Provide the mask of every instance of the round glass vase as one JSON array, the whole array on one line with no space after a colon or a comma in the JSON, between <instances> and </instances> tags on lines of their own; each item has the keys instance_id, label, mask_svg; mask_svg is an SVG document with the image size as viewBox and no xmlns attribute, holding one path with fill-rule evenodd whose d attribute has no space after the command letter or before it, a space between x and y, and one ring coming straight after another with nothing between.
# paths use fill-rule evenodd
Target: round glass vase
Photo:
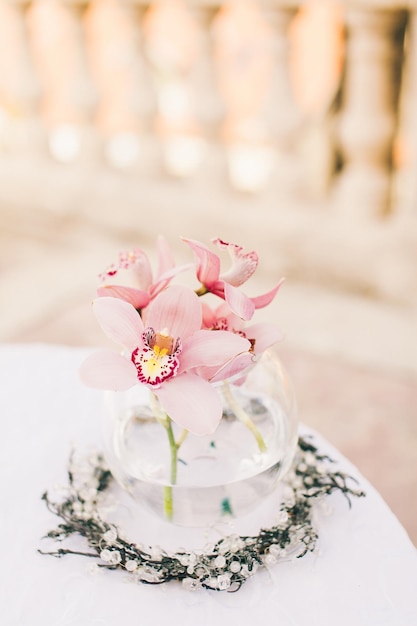
<instances>
[{"instance_id":1,"label":"round glass vase","mask_svg":"<svg viewBox=\"0 0 417 626\"><path fill-rule=\"evenodd\" d=\"M178 525L200 527L212 525L226 516L241 516L251 512L269 496L289 469L295 453L297 438L297 421L295 397L288 377L274 349L270 349L263 354L260 359L235 378L213 384L223 403L223 416L215 432L209 435L197 436L183 430L169 420L164 425L154 417L155 401L147 388L138 385L125 392L105 392L104 430L105 459L115 479L133 498L164 518Z\"/></svg>"}]
</instances>

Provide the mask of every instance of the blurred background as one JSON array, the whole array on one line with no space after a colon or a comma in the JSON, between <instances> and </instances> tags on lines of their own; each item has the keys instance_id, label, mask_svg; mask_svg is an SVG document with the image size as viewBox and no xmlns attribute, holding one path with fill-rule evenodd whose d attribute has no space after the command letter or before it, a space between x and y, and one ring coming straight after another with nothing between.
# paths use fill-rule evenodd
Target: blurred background
<instances>
[{"instance_id":1,"label":"blurred background","mask_svg":"<svg viewBox=\"0 0 417 626\"><path fill-rule=\"evenodd\" d=\"M118 251L140 246L154 259L156 235L166 235L179 262L191 261L190 250L178 239L182 235L206 242L216 236L258 251L261 265L246 290L251 296L269 288L283 275L288 279L273 304L258 314L258 319L274 319L286 334L280 350L297 392L301 421L315 428L340 449L377 488L417 544L417 2L378 0L336 1L254 0L171 0L148 2L129 0L0 0L0 287L2 295L0 342L43 342L76 346L104 343L90 310L100 272L116 259Z\"/></svg>"}]
</instances>

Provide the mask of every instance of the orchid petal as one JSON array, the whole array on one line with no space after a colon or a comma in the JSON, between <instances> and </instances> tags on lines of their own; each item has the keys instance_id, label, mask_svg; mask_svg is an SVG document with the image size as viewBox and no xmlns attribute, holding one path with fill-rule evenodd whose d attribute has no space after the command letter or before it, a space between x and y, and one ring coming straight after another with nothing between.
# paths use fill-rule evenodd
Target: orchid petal
<instances>
[{"instance_id":1,"label":"orchid petal","mask_svg":"<svg viewBox=\"0 0 417 626\"><path fill-rule=\"evenodd\" d=\"M260 296L254 297L250 299L254 305L255 309L259 309L269 305L272 301L285 280L283 277L274 288L268 292Z\"/></svg>"},{"instance_id":2,"label":"orchid petal","mask_svg":"<svg viewBox=\"0 0 417 626\"><path fill-rule=\"evenodd\" d=\"M140 290L148 291L152 283L152 268L148 257L144 251L140 249L134 249L131 254L132 258L132 265L126 269L132 273Z\"/></svg>"},{"instance_id":3,"label":"orchid petal","mask_svg":"<svg viewBox=\"0 0 417 626\"><path fill-rule=\"evenodd\" d=\"M229 330L235 332L241 331L245 332L245 321L234 313L230 311L229 305L225 302L225 306L219 308L219 312L225 311L224 315L227 320ZM227 313L227 309L229 309Z\"/></svg>"},{"instance_id":4,"label":"orchid petal","mask_svg":"<svg viewBox=\"0 0 417 626\"><path fill-rule=\"evenodd\" d=\"M188 263L183 265L172 268L161 274L155 282L151 286L149 290L150 296L154 297L164 289L176 275L187 270L192 268L194 264Z\"/></svg>"},{"instance_id":5,"label":"orchid petal","mask_svg":"<svg viewBox=\"0 0 417 626\"><path fill-rule=\"evenodd\" d=\"M165 237L164 238L161 234L157 239L158 268L156 275L158 279L166 272L173 269L175 265L175 260L171 248L168 243Z\"/></svg>"},{"instance_id":6,"label":"orchid petal","mask_svg":"<svg viewBox=\"0 0 417 626\"><path fill-rule=\"evenodd\" d=\"M203 244L194 240L183 238L182 239L185 243L190 246L193 251L198 262L197 269L197 277L201 283L210 289L211 285L218 280L220 272L220 258Z\"/></svg>"},{"instance_id":7,"label":"orchid petal","mask_svg":"<svg viewBox=\"0 0 417 626\"><path fill-rule=\"evenodd\" d=\"M249 279L256 270L258 263L258 256L256 252L252 251L248 253L244 253L242 247L235 244L225 242L219 238L212 241L221 248L225 248L227 249L232 260L232 267L225 273L221 274L220 279L236 287L241 285Z\"/></svg>"},{"instance_id":8,"label":"orchid petal","mask_svg":"<svg viewBox=\"0 0 417 626\"><path fill-rule=\"evenodd\" d=\"M171 337L181 337L183 340L200 328L202 320L202 313L201 304L198 297L193 290L187 287L179 285L172 285L156 296L149 306L147 313L147 325L151 327L157 332L159 332L166 329Z\"/></svg>"},{"instance_id":9,"label":"orchid petal","mask_svg":"<svg viewBox=\"0 0 417 626\"><path fill-rule=\"evenodd\" d=\"M79 371L80 378L84 384L93 388L120 391L127 390L138 382L135 366L131 361L121 355L108 350L101 350L90 355L82 364Z\"/></svg>"},{"instance_id":10,"label":"orchid petal","mask_svg":"<svg viewBox=\"0 0 417 626\"><path fill-rule=\"evenodd\" d=\"M163 409L176 424L197 435L204 435L214 432L222 417L222 403L216 391L209 383L193 373L185 373L174 378L154 391L158 398Z\"/></svg>"},{"instance_id":11,"label":"orchid petal","mask_svg":"<svg viewBox=\"0 0 417 626\"><path fill-rule=\"evenodd\" d=\"M213 311L211 307L205 302L202 302L202 309L203 315L202 324L203 328L210 329L214 327L216 322L218 318L217 312Z\"/></svg>"},{"instance_id":12,"label":"orchid petal","mask_svg":"<svg viewBox=\"0 0 417 626\"><path fill-rule=\"evenodd\" d=\"M277 342L283 340L283 334L277 327L277 326L271 323L259 323L245 328L245 333L249 340L254 340L254 353L258 356L268 348Z\"/></svg>"},{"instance_id":13,"label":"orchid petal","mask_svg":"<svg viewBox=\"0 0 417 626\"><path fill-rule=\"evenodd\" d=\"M231 310L242 319L247 320L251 319L255 310L255 306L252 300L235 287L225 282L224 287L224 293L225 299Z\"/></svg>"},{"instance_id":14,"label":"orchid petal","mask_svg":"<svg viewBox=\"0 0 417 626\"><path fill-rule=\"evenodd\" d=\"M212 370L209 379L211 383L220 381L234 377L238 374L245 370L254 363L254 354L247 352L237 356L221 368L216 371ZM204 378L208 371L204 372L199 370L199 374Z\"/></svg>"},{"instance_id":15,"label":"orchid petal","mask_svg":"<svg viewBox=\"0 0 417 626\"><path fill-rule=\"evenodd\" d=\"M101 297L93 300L93 310L102 329L108 337L124 346L130 351L137 347L141 342L141 335L143 331L143 323L138 313L132 305L124 301L117 298L107 297Z\"/></svg>"},{"instance_id":16,"label":"orchid petal","mask_svg":"<svg viewBox=\"0 0 417 626\"><path fill-rule=\"evenodd\" d=\"M150 298L149 294L145 291L144 291L129 287L114 285L105 285L97 289L97 295L101 297L115 297L131 304L136 309L141 309L145 307L149 304Z\"/></svg>"},{"instance_id":17,"label":"orchid petal","mask_svg":"<svg viewBox=\"0 0 417 626\"><path fill-rule=\"evenodd\" d=\"M183 349L180 359L180 365L179 372L183 372L189 369L201 366L220 366L236 356L238 353L247 352L250 348L250 342L239 335L227 331L199 330L183 342Z\"/></svg>"},{"instance_id":18,"label":"orchid petal","mask_svg":"<svg viewBox=\"0 0 417 626\"><path fill-rule=\"evenodd\" d=\"M244 331L245 325L245 321L232 312L227 302L223 301L214 311L203 302L203 306L204 326L207 328L213 328L222 329L216 324L221 320L226 320L227 324L227 330L235 332L238 331Z\"/></svg>"}]
</instances>

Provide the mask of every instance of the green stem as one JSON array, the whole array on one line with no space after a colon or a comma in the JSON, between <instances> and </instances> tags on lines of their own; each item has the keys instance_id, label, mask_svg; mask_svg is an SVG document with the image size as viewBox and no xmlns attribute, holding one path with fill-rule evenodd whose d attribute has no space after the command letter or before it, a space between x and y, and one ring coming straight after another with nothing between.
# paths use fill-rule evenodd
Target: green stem
<instances>
[{"instance_id":1,"label":"green stem","mask_svg":"<svg viewBox=\"0 0 417 626\"><path fill-rule=\"evenodd\" d=\"M165 486L163 490L164 494L164 512L167 519L172 521L173 515L173 500L172 485L176 485L177 477L178 450L188 435L188 431L184 428L177 442L175 440L174 434L172 426L172 421L168 415L161 409L158 399L154 394L151 394L151 407L156 420L164 427L168 435L171 458L170 469L170 485Z\"/></svg>"},{"instance_id":2,"label":"green stem","mask_svg":"<svg viewBox=\"0 0 417 626\"><path fill-rule=\"evenodd\" d=\"M185 440L189 432L187 429L183 429L183 430L179 438L176 443L177 451L181 446L182 444Z\"/></svg>"},{"instance_id":3,"label":"green stem","mask_svg":"<svg viewBox=\"0 0 417 626\"><path fill-rule=\"evenodd\" d=\"M167 415L161 410L158 399L153 393L150 393L150 402L152 411L155 418L164 428L168 428L168 421L169 419Z\"/></svg>"},{"instance_id":4,"label":"green stem","mask_svg":"<svg viewBox=\"0 0 417 626\"><path fill-rule=\"evenodd\" d=\"M170 485L164 487L164 512L167 519L172 520L173 514L173 508L172 485L176 485L177 475L177 456L178 446L175 440L171 420L167 415L167 423L166 427L170 448L171 455L170 478Z\"/></svg>"},{"instance_id":5,"label":"green stem","mask_svg":"<svg viewBox=\"0 0 417 626\"><path fill-rule=\"evenodd\" d=\"M223 393L226 400L235 415L251 432L255 438L260 452L262 453L266 451L266 445L262 436L260 432L253 422L250 417L242 408L237 402L227 381L225 380L223 383Z\"/></svg>"}]
</instances>

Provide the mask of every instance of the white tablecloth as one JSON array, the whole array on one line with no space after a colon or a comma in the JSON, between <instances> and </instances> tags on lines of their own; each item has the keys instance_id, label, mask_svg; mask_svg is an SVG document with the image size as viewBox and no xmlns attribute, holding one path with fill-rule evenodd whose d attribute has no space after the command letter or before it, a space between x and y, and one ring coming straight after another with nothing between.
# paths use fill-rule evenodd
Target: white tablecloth
<instances>
[{"instance_id":1,"label":"white tablecloth","mask_svg":"<svg viewBox=\"0 0 417 626\"><path fill-rule=\"evenodd\" d=\"M356 476L367 493L366 498L354 499L351 511L341 494L335 493L329 499L331 514L318 514L319 549L301 559L277 564L256 574L236 593L207 591L187 592L177 583L155 586L129 584L127 573L103 570L93 575L90 560L71 555L58 559L37 554L37 549L46 546L41 538L60 521L46 509L41 497L44 490L66 482L66 469L70 447L74 444L81 449L91 444L100 447L101 393L82 387L76 371L87 350L38 345L5 345L0 347L1 472L0 623L5 626L153 626L180 623L184 626L274 624L286 626L411 626L417 623L417 553L403 528L378 494L339 453L324 442L325 450L338 459L342 470Z\"/></svg>"}]
</instances>

